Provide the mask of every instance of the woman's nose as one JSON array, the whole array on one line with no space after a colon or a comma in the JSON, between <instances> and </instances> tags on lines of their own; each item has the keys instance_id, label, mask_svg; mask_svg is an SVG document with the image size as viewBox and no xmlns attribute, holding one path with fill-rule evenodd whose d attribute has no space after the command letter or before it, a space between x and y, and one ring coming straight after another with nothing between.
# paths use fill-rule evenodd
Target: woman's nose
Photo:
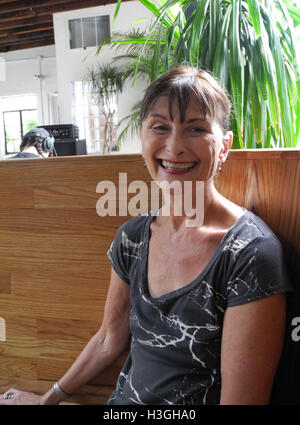
<instances>
[{"instance_id":1,"label":"woman's nose","mask_svg":"<svg viewBox=\"0 0 300 425\"><path fill-rule=\"evenodd\" d=\"M178 132L171 132L168 137L166 141L166 150L171 154L175 156L179 155L185 151L185 144L183 136Z\"/></svg>"}]
</instances>

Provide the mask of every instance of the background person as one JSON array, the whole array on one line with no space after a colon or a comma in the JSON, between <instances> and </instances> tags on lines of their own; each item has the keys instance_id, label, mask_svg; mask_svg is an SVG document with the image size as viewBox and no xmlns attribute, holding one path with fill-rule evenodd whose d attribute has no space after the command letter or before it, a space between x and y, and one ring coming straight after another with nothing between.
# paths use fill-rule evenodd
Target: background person
<instances>
[{"instance_id":1,"label":"background person","mask_svg":"<svg viewBox=\"0 0 300 425\"><path fill-rule=\"evenodd\" d=\"M225 92L210 74L191 68L179 67L164 74L151 84L147 90L142 104L140 133L144 159L153 181L204 182L204 222L197 227L186 227L186 215L176 216L170 207L170 216L163 216L160 211L131 219L120 227L107 254L112 265L110 286L107 297L102 325L64 376L43 396L11 389L0 396L0 404L57 404L95 376L115 360L130 346L130 351L119 377L115 390L108 400L108 405L145 404L267 404L281 351L285 322L285 292L291 290L283 263L281 244L265 223L252 213L224 198L215 188L214 178L220 171L227 157L232 141L232 134L229 130L230 102ZM193 191L193 201L198 196ZM177 202L171 197L171 205Z\"/></svg>"},{"instance_id":2,"label":"background person","mask_svg":"<svg viewBox=\"0 0 300 425\"><path fill-rule=\"evenodd\" d=\"M54 145L55 139L46 129L42 128L33 128L28 132L24 135L23 140L20 146L20 153L13 156L9 159L28 158L39 158L50 157L54 156L54 152L55 150Z\"/></svg>"}]
</instances>

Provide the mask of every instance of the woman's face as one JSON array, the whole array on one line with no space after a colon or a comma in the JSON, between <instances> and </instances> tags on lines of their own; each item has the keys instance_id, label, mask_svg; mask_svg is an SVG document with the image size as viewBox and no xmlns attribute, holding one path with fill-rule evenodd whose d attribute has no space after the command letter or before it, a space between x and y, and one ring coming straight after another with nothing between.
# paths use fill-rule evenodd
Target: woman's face
<instances>
[{"instance_id":1,"label":"woman's face","mask_svg":"<svg viewBox=\"0 0 300 425\"><path fill-rule=\"evenodd\" d=\"M225 137L218 120L204 119L196 100L192 98L187 108L184 122L180 122L180 117L177 99L172 106L173 121L169 114L168 95L163 95L155 101L150 110L148 115L142 123L140 134L142 143L142 152L149 172L153 180L158 181L170 181L174 180L185 181L202 181L207 182L211 181L217 170L219 159L224 161L231 144L231 133ZM224 143L226 137L230 137L228 141Z\"/></svg>"}]
</instances>

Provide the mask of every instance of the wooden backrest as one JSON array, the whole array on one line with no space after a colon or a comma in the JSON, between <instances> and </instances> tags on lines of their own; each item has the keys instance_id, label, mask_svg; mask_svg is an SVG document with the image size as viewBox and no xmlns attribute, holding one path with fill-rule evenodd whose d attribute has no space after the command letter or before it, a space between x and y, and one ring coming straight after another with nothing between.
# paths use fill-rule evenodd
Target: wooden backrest
<instances>
[{"instance_id":1,"label":"wooden backrest","mask_svg":"<svg viewBox=\"0 0 300 425\"><path fill-rule=\"evenodd\" d=\"M0 393L12 386L21 389L43 393L58 379L63 375L101 323L110 274L110 266L106 253L118 227L131 216L99 217L95 206L102 194L96 192L97 184L102 181L113 181L118 188L119 173L127 173L128 183L141 179L150 185L150 179L140 154L132 155L122 155L50 158L44 159L8 160L0 162ZM263 152L232 151L216 184L221 193L233 201L253 211L266 221L283 242L290 272L296 282L299 271L300 257L300 151ZM71 398L73 402L103 404L114 387L124 356Z\"/></svg>"}]
</instances>

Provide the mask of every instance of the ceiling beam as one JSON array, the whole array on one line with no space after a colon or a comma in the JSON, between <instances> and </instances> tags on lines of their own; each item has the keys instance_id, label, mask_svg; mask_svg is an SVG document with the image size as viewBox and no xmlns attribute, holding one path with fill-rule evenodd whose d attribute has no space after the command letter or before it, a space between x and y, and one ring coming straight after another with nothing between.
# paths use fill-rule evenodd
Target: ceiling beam
<instances>
[{"instance_id":1,"label":"ceiling beam","mask_svg":"<svg viewBox=\"0 0 300 425\"><path fill-rule=\"evenodd\" d=\"M0 21L3 22L12 21L20 19L29 19L35 16L39 17L40 16L72 10L76 10L80 9L116 3L116 0L99 1L93 0L85 0L84 3L80 0L75 0L71 2L66 1L57 5L46 6L39 8L36 7L31 9L29 8L25 10L13 11L8 12L7 10L0 12ZM127 0L125 1L131 1Z\"/></svg>"},{"instance_id":2,"label":"ceiling beam","mask_svg":"<svg viewBox=\"0 0 300 425\"><path fill-rule=\"evenodd\" d=\"M24 38L24 34L13 34L9 35L6 37L0 37L0 45L4 46L5 45L9 45L13 43L20 42L24 42L28 40L32 40L41 39L44 37L53 37L54 39L53 32L54 31L49 30L45 28L46 29L39 30L39 33L29 34L25 37Z\"/></svg>"},{"instance_id":3,"label":"ceiling beam","mask_svg":"<svg viewBox=\"0 0 300 425\"><path fill-rule=\"evenodd\" d=\"M10 12L16 12L20 11L33 10L52 7L54 8L65 5L67 9L73 8L72 4L80 3L80 8L85 8L87 3L93 3L94 6L101 5L108 3L108 2L102 0L84 1L79 2L76 0L24 0L20 1L15 1L6 5L1 2L0 5L0 14L6 14Z\"/></svg>"},{"instance_id":4,"label":"ceiling beam","mask_svg":"<svg viewBox=\"0 0 300 425\"><path fill-rule=\"evenodd\" d=\"M32 19L35 15L36 17L36 12L28 9L27 11L15 12L10 12L5 14L1 14L0 21L1 19L1 23L13 21L13 22L18 20L21 19Z\"/></svg>"},{"instance_id":5,"label":"ceiling beam","mask_svg":"<svg viewBox=\"0 0 300 425\"><path fill-rule=\"evenodd\" d=\"M26 39L21 39L17 38L15 39L11 39L9 43L6 43L4 44L0 42L0 48L12 47L16 45L17 45L19 49L19 45L23 44L27 44L29 43L46 41L48 42L52 40L54 41L54 36L53 38L52 34L43 34L43 36L36 35Z\"/></svg>"},{"instance_id":6,"label":"ceiling beam","mask_svg":"<svg viewBox=\"0 0 300 425\"><path fill-rule=\"evenodd\" d=\"M51 14L46 14L48 15L40 16L32 16L31 19L21 19L12 21L4 21L0 20L0 31L14 29L21 27L23 28L32 26L33 27L39 24L48 24L53 23L53 18Z\"/></svg>"},{"instance_id":7,"label":"ceiling beam","mask_svg":"<svg viewBox=\"0 0 300 425\"><path fill-rule=\"evenodd\" d=\"M41 24L33 26L29 28L28 27L15 29L15 28L5 31L0 31L0 40L5 38L5 36L7 40L9 36L20 35L30 34L34 32L48 31L52 31L53 33L53 25L51 21L50 24Z\"/></svg>"},{"instance_id":8,"label":"ceiling beam","mask_svg":"<svg viewBox=\"0 0 300 425\"><path fill-rule=\"evenodd\" d=\"M44 37L43 39L35 40L31 40L22 42L18 41L17 44L6 45L4 46L0 44L0 53L2 53L17 50L26 49L43 46L49 45L53 45L55 44L54 39L53 37Z\"/></svg>"},{"instance_id":9,"label":"ceiling beam","mask_svg":"<svg viewBox=\"0 0 300 425\"><path fill-rule=\"evenodd\" d=\"M1 0L1 4L4 4L13 3L17 0Z\"/></svg>"},{"instance_id":10,"label":"ceiling beam","mask_svg":"<svg viewBox=\"0 0 300 425\"><path fill-rule=\"evenodd\" d=\"M36 8L55 5L58 4L62 4L64 0L36 0L38 1L32 0L24 0L20 1L15 1L8 4L3 4L1 1L0 6L0 13L15 12L23 10L28 10L28 9L32 10ZM70 1L68 2L72 2L72 0Z\"/></svg>"},{"instance_id":11,"label":"ceiling beam","mask_svg":"<svg viewBox=\"0 0 300 425\"><path fill-rule=\"evenodd\" d=\"M38 32L50 31L53 32L53 25L47 26L38 26L33 28L27 29L29 28L23 30L17 31L12 33L12 35L19 35L30 34Z\"/></svg>"}]
</instances>

